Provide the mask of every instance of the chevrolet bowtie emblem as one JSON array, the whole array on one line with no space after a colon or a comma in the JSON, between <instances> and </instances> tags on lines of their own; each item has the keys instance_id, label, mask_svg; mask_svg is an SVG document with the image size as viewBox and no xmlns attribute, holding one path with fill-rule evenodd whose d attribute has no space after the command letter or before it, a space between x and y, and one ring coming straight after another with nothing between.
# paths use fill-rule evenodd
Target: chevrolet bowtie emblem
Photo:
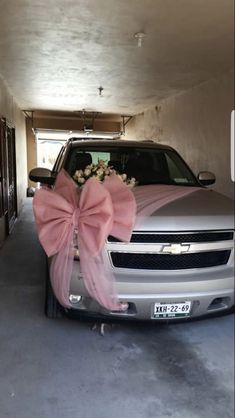
<instances>
[{"instance_id":1,"label":"chevrolet bowtie emblem","mask_svg":"<svg viewBox=\"0 0 235 418\"><path fill-rule=\"evenodd\" d=\"M163 246L162 251L163 253L176 254L181 254L189 251L190 246L188 245L174 244L169 245Z\"/></svg>"}]
</instances>

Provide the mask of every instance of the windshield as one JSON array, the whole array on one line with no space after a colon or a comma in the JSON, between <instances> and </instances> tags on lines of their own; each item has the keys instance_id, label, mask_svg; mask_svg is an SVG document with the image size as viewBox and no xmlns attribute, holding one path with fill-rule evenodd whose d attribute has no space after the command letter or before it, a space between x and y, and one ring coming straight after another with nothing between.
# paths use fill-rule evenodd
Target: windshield
<instances>
[{"instance_id":1,"label":"windshield","mask_svg":"<svg viewBox=\"0 0 235 418\"><path fill-rule=\"evenodd\" d=\"M68 159L65 168L72 177L76 170L83 169L88 165L92 164L97 164L99 160L103 160L108 166L112 166L118 174L126 173L128 177L133 177L137 180L139 185L158 184L167 184L197 186L199 185L194 175L177 153L172 150L164 149L149 148L109 147L105 146L90 146L86 147L72 148Z\"/></svg>"}]
</instances>

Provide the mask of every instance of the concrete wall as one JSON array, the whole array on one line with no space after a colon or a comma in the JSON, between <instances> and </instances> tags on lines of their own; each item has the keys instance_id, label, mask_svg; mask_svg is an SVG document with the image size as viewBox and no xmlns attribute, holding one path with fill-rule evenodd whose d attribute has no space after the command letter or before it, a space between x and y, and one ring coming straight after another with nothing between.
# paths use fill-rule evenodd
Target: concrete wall
<instances>
[{"instance_id":1,"label":"concrete wall","mask_svg":"<svg viewBox=\"0 0 235 418\"><path fill-rule=\"evenodd\" d=\"M25 118L18 106L9 90L1 78L0 79L0 115L5 118L14 125L15 129L16 139L16 161L17 183L17 200L18 214L21 210L26 196L27 176L26 137ZM5 223L3 218L0 218L0 244L4 237Z\"/></svg>"},{"instance_id":2,"label":"concrete wall","mask_svg":"<svg viewBox=\"0 0 235 418\"><path fill-rule=\"evenodd\" d=\"M141 114L137 115L127 124L125 139L153 139L157 141L175 147L192 168L196 174L201 170L209 170L216 174L217 180L214 188L218 191L228 196L233 197L234 193L234 185L231 180L230 173L230 118L231 112L234 107L234 73L231 71L217 78L202 84L182 94L165 100Z\"/></svg>"}]
</instances>

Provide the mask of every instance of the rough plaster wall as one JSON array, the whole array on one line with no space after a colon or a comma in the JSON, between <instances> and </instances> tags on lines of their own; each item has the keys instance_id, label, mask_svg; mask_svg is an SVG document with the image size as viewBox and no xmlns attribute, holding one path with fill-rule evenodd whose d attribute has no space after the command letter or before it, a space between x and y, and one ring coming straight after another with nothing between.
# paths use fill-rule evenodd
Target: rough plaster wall
<instances>
[{"instance_id":1,"label":"rough plaster wall","mask_svg":"<svg viewBox=\"0 0 235 418\"><path fill-rule=\"evenodd\" d=\"M27 170L26 147L26 139L25 118L23 114L15 102L13 97L6 86L0 77L0 115L6 118L10 122L14 125L15 129L16 139L16 161L17 183L17 193L18 213L21 209L26 195L27 179Z\"/></svg>"},{"instance_id":2,"label":"rough plaster wall","mask_svg":"<svg viewBox=\"0 0 235 418\"><path fill-rule=\"evenodd\" d=\"M230 118L231 112L234 107L234 73L231 71L218 78L213 79L194 88L182 94L163 101L156 106L133 118L127 126L125 139L153 139L165 144L170 145L177 149L191 167L196 174L201 170L208 170L215 173L217 180L214 188L218 191L230 197L234 197L234 185L231 180L230 173Z\"/></svg>"}]
</instances>

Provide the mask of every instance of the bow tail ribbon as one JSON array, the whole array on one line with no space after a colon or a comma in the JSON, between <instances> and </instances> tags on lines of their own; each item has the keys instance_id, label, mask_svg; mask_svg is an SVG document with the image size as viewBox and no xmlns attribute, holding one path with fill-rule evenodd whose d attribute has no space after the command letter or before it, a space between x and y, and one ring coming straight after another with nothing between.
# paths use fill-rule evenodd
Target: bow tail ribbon
<instances>
[{"instance_id":1,"label":"bow tail ribbon","mask_svg":"<svg viewBox=\"0 0 235 418\"><path fill-rule=\"evenodd\" d=\"M74 260L74 253L72 250L71 245L73 242L73 235L74 231L71 229L66 245L57 253L53 256L50 267L50 278L52 287L57 299L62 306L66 307L71 308L71 305L69 300L70 288L70 283L72 275Z\"/></svg>"}]
</instances>

